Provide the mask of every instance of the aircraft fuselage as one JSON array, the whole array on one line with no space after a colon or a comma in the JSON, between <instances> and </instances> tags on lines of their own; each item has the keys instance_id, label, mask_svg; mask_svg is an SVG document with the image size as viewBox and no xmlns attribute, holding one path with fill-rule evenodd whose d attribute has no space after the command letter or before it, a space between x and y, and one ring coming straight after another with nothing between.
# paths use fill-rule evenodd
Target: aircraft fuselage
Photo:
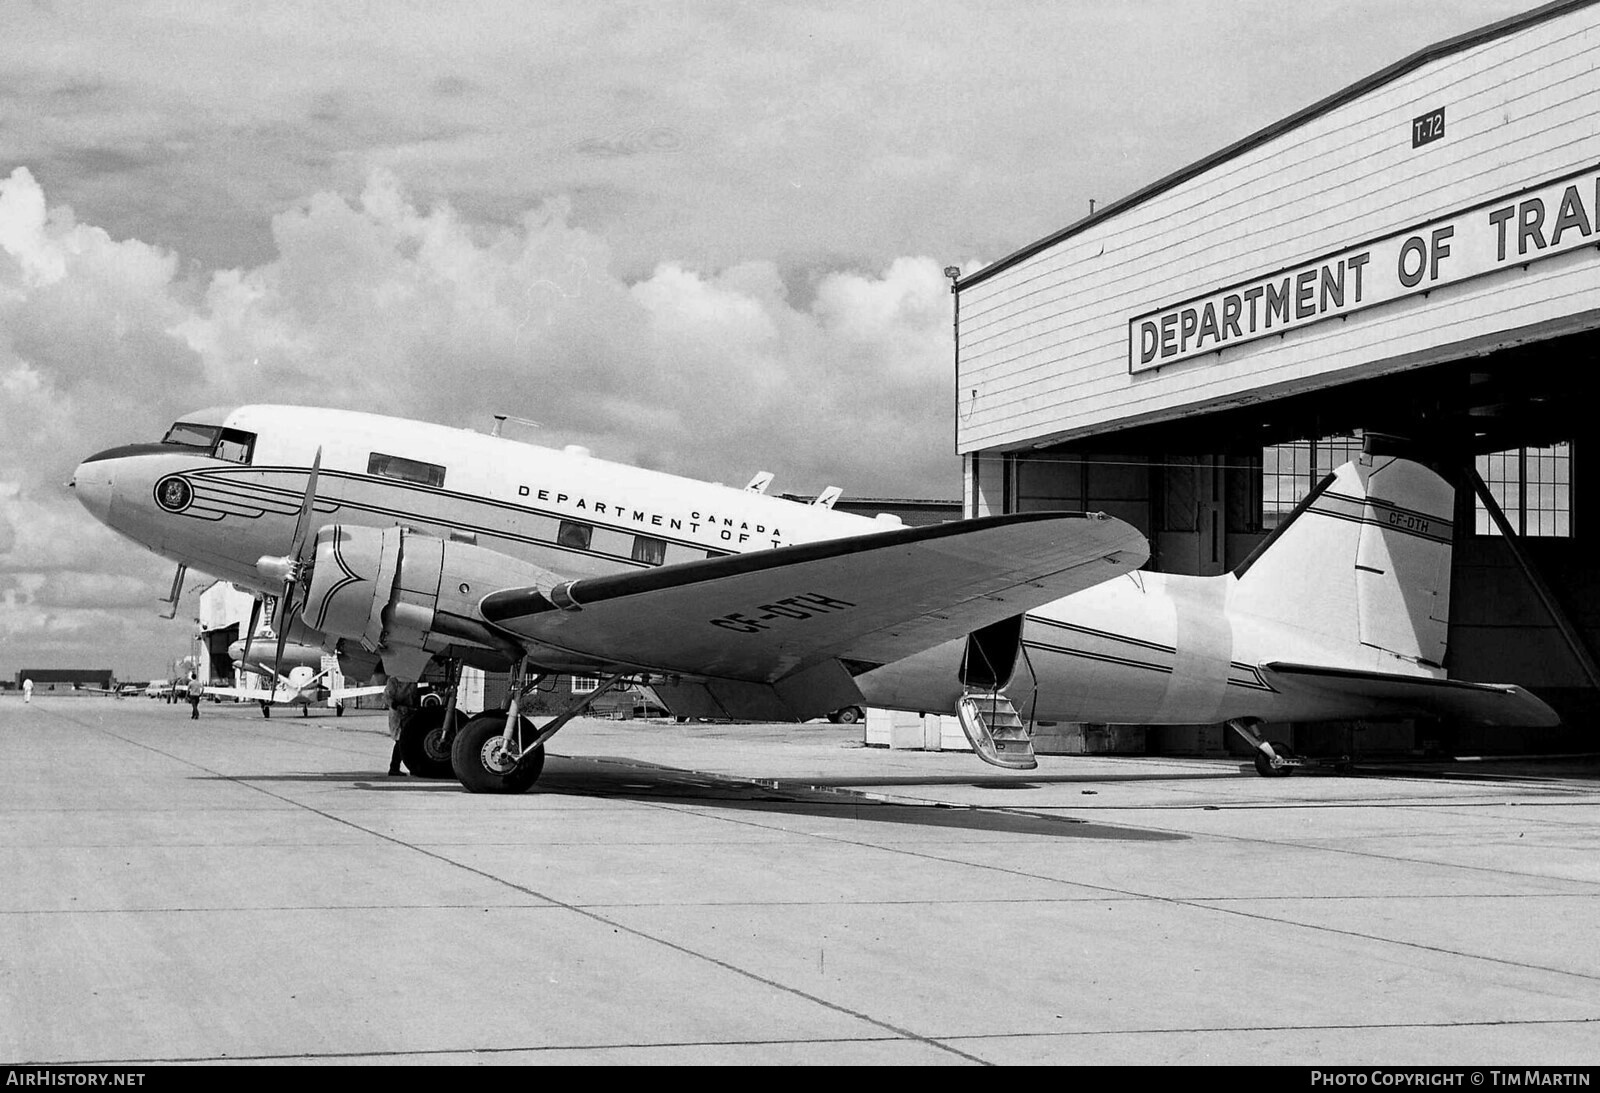
<instances>
[{"instance_id":1,"label":"aircraft fuselage","mask_svg":"<svg viewBox=\"0 0 1600 1093\"><path fill-rule=\"evenodd\" d=\"M571 580L883 530L891 523L463 430L356 412L284 406L248 406L191 415L165 442L109 450L86 459L74 478L79 498L100 520L154 552L246 587L276 593L256 562L287 550L315 455L321 454L314 523L407 528L441 540L471 543ZM1008 690L1018 708L1041 720L1152 724L1212 722L1235 717L1289 720L1362 716L1383 706L1354 697L1279 693L1257 667L1269 659L1440 677L1441 671L1373 643L1330 639L1328 630L1279 612L1241 600L1234 575L1203 578L1133 572L1027 613ZM857 675L864 702L900 709L948 712L962 692L963 641L955 641ZM1374 520L1357 499L1355 523Z\"/></svg>"}]
</instances>

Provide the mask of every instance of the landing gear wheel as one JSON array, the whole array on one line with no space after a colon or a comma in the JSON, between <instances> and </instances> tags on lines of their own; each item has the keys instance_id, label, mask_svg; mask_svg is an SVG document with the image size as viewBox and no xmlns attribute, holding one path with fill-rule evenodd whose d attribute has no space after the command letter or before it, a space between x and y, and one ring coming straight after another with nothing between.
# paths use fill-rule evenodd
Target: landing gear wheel
<instances>
[{"instance_id":1,"label":"landing gear wheel","mask_svg":"<svg viewBox=\"0 0 1600 1093\"><path fill-rule=\"evenodd\" d=\"M506 711L489 711L471 718L459 729L452 744L451 755L454 774L468 791L480 793L522 793L531 787L542 771L545 755L542 745L519 761L512 761L501 740L506 721ZM531 739L535 730L529 719L519 717L518 738Z\"/></svg>"},{"instance_id":2,"label":"landing gear wheel","mask_svg":"<svg viewBox=\"0 0 1600 1093\"><path fill-rule=\"evenodd\" d=\"M858 706L846 706L830 714L828 719L832 722L842 724L855 724L863 719L864 713Z\"/></svg>"},{"instance_id":3,"label":"landing gear wheel","mask_svg":"<svg viewBox=\"0 0 1600 1093\"><path fill-rule=\"evenodd\" d=\"M1258 750L1255 754L1254 761L1257 772L1263 777L1287 777L1292 773L1293 767L1274 767L1266 755ZM1268 741L1269 745L1278 756L1285 759L1292 758L1293 754L1287 745L1279 741Z\"/></svg>"},{"instance_id":4,"label":"landing gear wheel","mask_svg":"<svg viewBox=\"0 0 1600 1093\"><path fill-rule=\"evenodd\" d=\"M451 755L453 735L460 725L459 715L447 731L444 721L445 708L434 705L407 711L401 722L399 741L401 755L407 770L415 777L439 779L455 778Z\"/></svg>"}]
</instances>

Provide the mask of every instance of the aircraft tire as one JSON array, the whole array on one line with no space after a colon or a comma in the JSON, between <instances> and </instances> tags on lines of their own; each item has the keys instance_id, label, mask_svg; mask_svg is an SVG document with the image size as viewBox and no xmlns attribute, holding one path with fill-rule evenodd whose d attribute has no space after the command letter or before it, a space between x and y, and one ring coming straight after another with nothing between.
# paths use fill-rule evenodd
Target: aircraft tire
<instances>
[{"instance_id":1,"label":"aircraft tire","mask_svg":"<svg viewBox=\"0 0 1600 1093\"><path fill-rule=\"evenodd\" d=\"M407 711L401 722L399 744L405 767L415 778L448 779L456 777L452 763L452 736L444 732L444 707L428 706ZM459 728L460 720L458 715L455 727Z\"/></svg>"},{"instance_id":2,"label":"aircraft tire","mask_svg":"<svg viewBox=\"0 0 1600 1093\"><path fill-rule=\"evenodd\" d=\"M1291 774L1293 768L1287 767L1273 767L1267 757L1258 750L1253 758L1257 772L1263 777L1286 777ZM1294 755L1287 745L1279 741L1269 741L1269 745L1275 753L1284 758L1288 758Z\"/></svg>"},{"instance_id":3,"label":"aircraft tire","mask_svg":"<svg viewBox=\"0 0 1600 1093\"><path fill-rule=\"evenodd\" d=\"M830 716L830 720L842 724L855 724L863 719L863 711L857 706L847 706L840 709Z\"/></svg>"},{"instance_id":4,"label":"aircraft tire","mask_svg":"<svg viewBox=\"0 0 1600 1093\"><path fill-rule=\"evenodd\" d=\"M452 745L452 764L455 776L469 792L521 794L532 786L542 772L545 756L542 746L513 766L495 763L496 740L502 735L505 725L506 711L487 711L468 720L457 732ZM531 736L534 730L531 721L519 717L521 734Z\"/></svg>"}]
</instances>

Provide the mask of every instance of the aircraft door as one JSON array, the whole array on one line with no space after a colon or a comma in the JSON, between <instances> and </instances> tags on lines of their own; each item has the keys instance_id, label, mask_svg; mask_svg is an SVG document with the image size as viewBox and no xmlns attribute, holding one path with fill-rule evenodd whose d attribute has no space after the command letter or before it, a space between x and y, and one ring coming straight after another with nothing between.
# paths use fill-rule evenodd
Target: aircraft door
<instances>
[{"instance_id":1,"label":"aircraft door","mask_svg":"<svg viewBox=\"0 0 1600 1093\"><path fill-rule=\"evenodd\" d=\"M989 625L969 635L961 669L960 678L967 690L996 691L1006 686L1014 673L1021 640L1024 616L1020 614Z\"/></svg>"}]
</instances>

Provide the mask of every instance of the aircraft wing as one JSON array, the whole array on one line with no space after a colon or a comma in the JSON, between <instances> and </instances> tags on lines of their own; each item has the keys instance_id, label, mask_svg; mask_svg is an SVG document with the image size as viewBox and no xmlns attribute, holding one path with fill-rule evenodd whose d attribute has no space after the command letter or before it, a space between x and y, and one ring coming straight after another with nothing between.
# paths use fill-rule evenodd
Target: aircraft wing
<instances>
[{"instance_id":1,"label":"aircraft wing","mask_svg":"<svg viewBox=\"0 0 1600 1093\"><path fill-rule=\"evenodd\" d=\"M1024 513L880 532L568 582L543 593L533 588L506 589L486 596L479 607L488 623L521 640L536 660L541 647L620 668L767 685L777 684L814 668L853 674L915 653L1136 568L1146 560L1149 546L1136 528L1103 514Z\"/></svg>"},{"instance_id":2,"label":"aircraft wing","mask_svg":"<svg viewBox=\"0 0 1600 1093\"><path fill-rule=\"evenodd\" d=\"M211 696L231 697L242 700L258 702L263 701L274 701L276 692L253 688L221 687L206 686L203 690L204 695Z\"/></svg>"},{"instance_id":3,"label":"aircraft wing","mask_svg":"<svg viewBox=\"0 0 1600 1093\"><path fill-rule=\"evenodd\" d=\"M1365 697L1389 710L1408 706L1417 716L1448 717L1492 726L1547 727L1558 725L1561 717L1538 697L1516 685L1481 683L1278 662L1260 664L1270 684L1281 692Z\"/></svg>"},{"instance_id":4,"label":"aircraft wing","mask_svg":"<svg viewBox=\"0 0 1600 1093\"><path fill-rule=\"evenodd\" d=\"M347 699L373 695L383 694L386 688L382 686L364 686L360 687L333 689L329 691L328 701L337 702Z\"/></svg>"}]
</instances>

